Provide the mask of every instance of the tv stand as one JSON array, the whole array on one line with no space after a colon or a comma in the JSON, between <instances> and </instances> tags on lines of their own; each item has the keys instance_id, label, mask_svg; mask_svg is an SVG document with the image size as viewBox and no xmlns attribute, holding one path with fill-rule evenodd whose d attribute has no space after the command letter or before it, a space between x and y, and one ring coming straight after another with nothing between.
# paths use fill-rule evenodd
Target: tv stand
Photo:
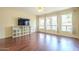
<instances>
[{"instance_id":1,"label":"tv stand","mask_svg":"<svg viewBox=\"0 0 79 59\"><path fill-rule=\"evenodd\" d=\"M21 36L30 35L31 30L30 26L16 26L12 27L12 38L21 37Z\"/></svg>"}]
</instances>

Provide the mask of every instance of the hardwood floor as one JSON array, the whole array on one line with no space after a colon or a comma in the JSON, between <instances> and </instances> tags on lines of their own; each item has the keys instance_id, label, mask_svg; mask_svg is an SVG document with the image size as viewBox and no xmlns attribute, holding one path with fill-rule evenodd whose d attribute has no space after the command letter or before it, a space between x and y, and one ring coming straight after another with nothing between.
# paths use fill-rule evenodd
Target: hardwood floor
<instances>
[{"instance_id":1,"label":"hardwood floor","mask_svg":"<svg viewBox=\"0 0 79 59\"><path fill-rule=\"evenodd\" d=\"M15 39L10 38L8 39L0 39L0 50L3 51L78 51L79 49L79 39L72 38L60 36L53 35L41 33L34 33L29 36L20 37Z\"/></svg>"}]
</instances>

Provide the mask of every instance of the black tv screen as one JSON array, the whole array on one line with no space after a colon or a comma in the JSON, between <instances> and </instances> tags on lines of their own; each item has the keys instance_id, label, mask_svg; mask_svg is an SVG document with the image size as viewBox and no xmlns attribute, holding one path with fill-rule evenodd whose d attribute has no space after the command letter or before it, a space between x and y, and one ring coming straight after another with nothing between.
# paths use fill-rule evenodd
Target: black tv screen
<instances>
[{"instance_id":1,"label":"black tv screen","mask_svg":"<svg viewBox=\"0 0 79 59\"><path fill-rule=\"evenodd\" d=\"M28 27L29 23L29 19L21 18L19 18L18 21L18 25L27 25Z\"/></svg>"}]
</instances>

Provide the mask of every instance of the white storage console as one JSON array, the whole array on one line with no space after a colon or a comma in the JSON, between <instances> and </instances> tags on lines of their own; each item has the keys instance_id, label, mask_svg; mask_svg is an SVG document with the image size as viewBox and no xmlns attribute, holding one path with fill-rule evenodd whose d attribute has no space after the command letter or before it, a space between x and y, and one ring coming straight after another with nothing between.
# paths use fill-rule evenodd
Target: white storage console
<instances>
[{"instance_id":1,"label":"white storage console","mask_svg":"<svg viewBox=\"0 0 79 59\"><path fill-rule=\"evenodd\" d=\"M12 27L12 37L14 38L27 35L28 34L30 34L30 26L16 26Z\"/></svg>"}]
</instances>

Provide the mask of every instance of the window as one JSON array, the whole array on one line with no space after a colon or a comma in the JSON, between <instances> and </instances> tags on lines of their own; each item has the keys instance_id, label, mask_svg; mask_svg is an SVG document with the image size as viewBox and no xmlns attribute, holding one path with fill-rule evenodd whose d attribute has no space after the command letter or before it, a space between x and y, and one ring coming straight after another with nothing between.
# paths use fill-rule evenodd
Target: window
<instances>
[{"instance_id":1,"label":"window","mask_svg":"<svg viewBox=\"0 0 79 59\"><path fill-rule=\"evenodd\" d=\"M44 18L39 18L39 29L44 29Z\"/></svg>"},{"instance_id":2,"label":"window","mask_svg":"<svg viewBox=\"0 0 79 59\"><path fill-rule=\"evenodd\" d=\"M66 14L61 16L62 18L61 30L63 31L72 32L72 14Z\"/></svg>"},{"instance_id":3,"label":"window","mask_svg":"<svg viewBox=\"0 0 79 59\"><path fill-rule=\"evenodd\" d=\"M53 16L51 20L51 24L52 30L58 31L57 30L57 16Z\"/></svg>"},{"instance_id":4,"label":"window","mask_svg":"<svg viewBox=\"0 0 79 59\"><path fill-rule=\"evenodd\" d=\"M51 23L50 25L51 20L50 17L46 17L46 30L50 30L51 28Z\"/></svg>"},{"instance_id":5,"label":"window","mask_svg":"<svg viewBox=\"0 0 79 59\"><path fill-rule=\"evenodd\" d=\"M57 16L53 16L51 17L47 17L46 20L46 30L53 30L57 31Z\"/></svg>"}]
</instances>

